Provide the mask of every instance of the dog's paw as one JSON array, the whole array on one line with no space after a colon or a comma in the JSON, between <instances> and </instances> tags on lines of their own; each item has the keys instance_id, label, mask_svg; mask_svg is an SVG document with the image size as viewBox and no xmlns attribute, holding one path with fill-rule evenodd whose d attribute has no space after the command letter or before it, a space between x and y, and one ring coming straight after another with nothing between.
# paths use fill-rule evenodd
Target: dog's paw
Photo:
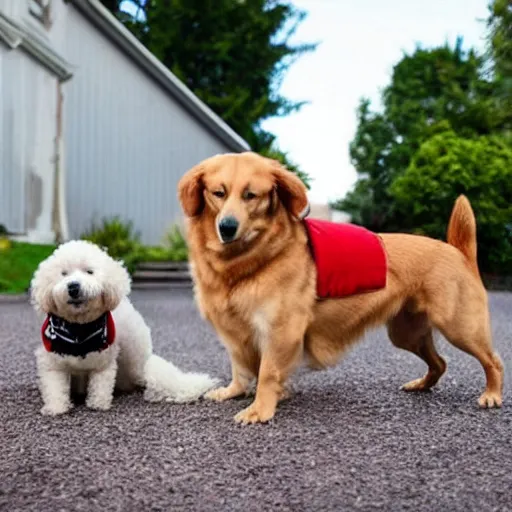
<instances>
[{"instance_id":1,"label":"dog's paw","mask_svg":"<svg viewBox=\"0 0 512 512\"><path fill-rule=\"evenodd\" d=\"M275 413L275 409L263 408L258 406L253 403L248 407L237 414L234 418L236 422L245 425L259 423L265 423L271 420Z\"/></svg>"},{"instance_id":2,"label":"dog's paw","mask_svg":"<svg viewBox=\"0 0 512 512\"><path fill-rule=\"evenodd\" d=\"M414 392L429 391L431 387L425 377L423 377L411 381L401 386L401 390L408 392Z\"/></svg>"},{"instance_id":3,"label":"dog's paw","mask_svg":"<svg viewBox=\"0 0 512 512\"><path fill-rule=\"evenodd\" d=\"M478 401L480 408L502 408L502 399L501 394L493 392L485 391L480 397Z\"/></svg>"},{"instance_id":4,"label":"dog's paw","mask_svg":"<svg viewBox=\"0 0 512 512\"><path fill-rule=\"evenodd\" d=\"M63 403L61 404L46 404L42 407L40 411L42 415L49 416L56 416L64 414L68 412L72 409L72 403Z\"/></svg>"},{"instance_id":5,"label":"dog's paw","mask_svg":"<svg viewBox=\"0 0 512 512\"><path fill-rule=\"evenodd\" d=\"M290 399L291 399L295 392L291 385L286 385L288 386L283 387L282 391L280 392L278 400L279 402L286 401Z\"/></svg>"},{"instance_id":6,"label":"dog's paw","mask_svg":"<svg viewBox=\"0 0 512 512\"><path fill-rule=\"evenodd\" d=\"M208 392L204 395L204 398L212 401L221 402L229 399L234 398L244 393L239 390L235 390L231 385L226 387L220 387L212 390Z\"/></svg>"},{"instance_id":7,"label":"dog's paw","mask_svg":"<svg viewBox=\"0 0 512 512\"><path fill-rule=\"evenodd\" d=\"M86 402L86 406L91 409L101 411L106 411L110 409L112 405L112 398L106 399L101 399L95 398L97 399L87 399Z\"/></svg>"}]
</instances>

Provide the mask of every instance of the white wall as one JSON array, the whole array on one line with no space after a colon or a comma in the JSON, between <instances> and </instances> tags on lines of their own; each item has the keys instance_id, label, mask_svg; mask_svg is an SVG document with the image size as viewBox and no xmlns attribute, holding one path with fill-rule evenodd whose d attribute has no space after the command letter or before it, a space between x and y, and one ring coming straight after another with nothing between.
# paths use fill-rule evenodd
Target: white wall
<instances>
[{"instance_id":1,"label":"white wall","mask_svg":"<svg viewBox=\"0 0 512 512\"><path fill-rule=\"evenodd\" d=\"M67 38L64 57L76 66L74 77L66 87L65 108L65 130L67 149L67 191L69 222L72 236L79 236L95 220L116 215L133 222L145 243L158 244L171 224L181 220L182 214L176 195L177 182L184 172L204 158L228 150L223 143L208 131L151 78L128 58L123 52L93 26L71 6L68 11Z\"/></svg>"},{"instance_id":2,"label":"white wall","mask_svg":"<svg viewBox=\"0 0 512 512\"><path fill-rule=\"evenodd\" d=\"M20 238L35 242L51 242L55 239L52 230L52 212L54 200L54 181L57 127L59 78L48 68L48 62L59 57L54 48L62 45L67 7L62 0L53 0L51 24L47 27L29 13L29 0L0 0L0 10L9 32L14 27L23 34L12 47L0 41L0 222ZM35 59L25 43L29 40L32 51L41 52Z\"/></svg>"},{"instance_id":3,"label":"white wall","mask_svg":"<svg viewBox=\"0 0 512 512\"><path fill-rule=\"evenodd\" d=\"M56 126L56 112L57 80L36 62L19 49L9 49L0 42L0 222L13 232L27 235L28 239L35 241L51 241L53 237L51 230L51 213L53 193L52 189L54 166L54 142Z\"/></svg>"},{"instance_id":4,"label":"white wall","mask_svg":"<svg viewBox=\"0 0 512 512\"><path fill-rule=\"evenodd\" d=\"M52 224L54 193L59 82L63 95L63 136L57 152L62 155L60 168L62 172L60 205L67 213L69 233L63 218L65 235L76 238L96 220L117 215L133 222L145 243L158 244L171 224L183 220L176 193L177 183L184 172L204 158L230 150L227 146L142 70L70 3L59 0L52 0L51 23L46 27L29 13L28 0L0 0L0 11L42 44L43 50L51 54L47 64L29 55L27 45L12 49L0 42L0 223L28 240L42 242L53 241Z\"/></svg>"}]
</instances>

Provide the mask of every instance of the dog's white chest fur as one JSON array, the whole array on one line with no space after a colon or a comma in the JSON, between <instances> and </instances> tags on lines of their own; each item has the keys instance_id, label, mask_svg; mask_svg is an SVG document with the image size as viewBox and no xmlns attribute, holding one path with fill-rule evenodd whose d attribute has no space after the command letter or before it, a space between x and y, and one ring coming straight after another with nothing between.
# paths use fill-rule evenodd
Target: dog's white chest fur
<instances>
[{"instance_id":1,"label":"dog's white chest fur","mask_svg":"<svg viewBox=\"0 0 512 512\"><path fill-rule=\"evenodd\" d=\"M256 348L261 352L264 347L269 340L268 340L275 314L275 305L274 301L270 301L263 304L263 305L256 309L251 318L251 324L254 331L253 336L253 342Z\"/></svg>"}]
</instances>

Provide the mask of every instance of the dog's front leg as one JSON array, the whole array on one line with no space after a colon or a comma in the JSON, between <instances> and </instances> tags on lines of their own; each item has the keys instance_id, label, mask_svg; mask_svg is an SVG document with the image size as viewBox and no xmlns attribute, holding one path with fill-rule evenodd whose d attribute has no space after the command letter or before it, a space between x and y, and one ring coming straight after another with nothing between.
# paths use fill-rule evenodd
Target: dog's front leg
<instances>
[{"instance_id":1,"label":"dog's front leg","mask_svg":"<svg viewBox=\"0 0 512 512\"><path fill-rule=\"evenodd\" d=\"M205 398L211 400L220 402L241 396L247 392L250 385L258 373L259 359L259 355L251 345L246 345L242 348L233 349L230 353L232 377L229 385L214 389L205 394Z\"/></svg>"},{"instance_id":2,"label":"dog's front leg","mask_svg":"<svg viewBox=\"0 0 512 512\"><path fill-rule=\"evenodd\" d=\"M302 321L294 324L293 318L289 320L292 327L277 329L272 332L269 341L262 346L262 353L255 399L251 405L235 416L235 421L245 424L249 424L269 421L274 416L278 402L286 395L285 385L289 376L301 359L303 347L303 340L305 328L301 328Z\"/></svg>"},{"instance_id":3,"label":"dog's front leg","mask_svg":"<svg viewBox=\"0 0 512 512\"><path fill-rule=\"evenodd\" d=\"M70 396L70 376L67 371L57 370L43 369L39 371L39 377L40 381L39 385L44 405L41 410L42 415L59 415L68 412L72 407Z\"/></svg>"},{"instance_id":4,"label":"dog's front leg","mask_svg":"<svg viewBox=\"0 0 512 512\"><path fill-rule=\"evenodd\" d=\"M117 371L117 362L114 358L107 367L101 370L90 372L87 394L86 404L89 408L99 410L109 410L112 404Z\"/></svg>"},{"instance_id":5,"label":"dog's front leg","mask_svg":"<svg viewBox=\"0 0 512 512\"><path fill-rule=\"evenodd\" d=\"M39 386L43 402L43 406L40 412L44 415L57 415L66 413L72 408L72 404L70 396L71 386L71 378L69 373L65 370L57 368L52 357L42 348L36 350L36 357Z\"/></svg>"}]
</instances>

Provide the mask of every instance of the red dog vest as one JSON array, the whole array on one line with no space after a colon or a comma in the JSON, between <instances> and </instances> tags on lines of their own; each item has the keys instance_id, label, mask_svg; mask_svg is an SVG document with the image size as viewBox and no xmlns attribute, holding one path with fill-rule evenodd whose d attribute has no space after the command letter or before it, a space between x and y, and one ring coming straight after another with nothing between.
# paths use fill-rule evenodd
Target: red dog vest
<instances>
[{"instance_id":1,"label":"red dog vest","mask_svg":"<svg viewBox=\"0 0 512 512\"><path fill-rule=\"evenodd\" d=\"M377 290L386 287L387 265L386 254L381 239L374 233L364 228L351 224L342 224L314 219L305 219L304 221L308 235L313 256L317 269L317 294L319 298L338 298L365 292Z\"/></svg>"}]
</instances>

